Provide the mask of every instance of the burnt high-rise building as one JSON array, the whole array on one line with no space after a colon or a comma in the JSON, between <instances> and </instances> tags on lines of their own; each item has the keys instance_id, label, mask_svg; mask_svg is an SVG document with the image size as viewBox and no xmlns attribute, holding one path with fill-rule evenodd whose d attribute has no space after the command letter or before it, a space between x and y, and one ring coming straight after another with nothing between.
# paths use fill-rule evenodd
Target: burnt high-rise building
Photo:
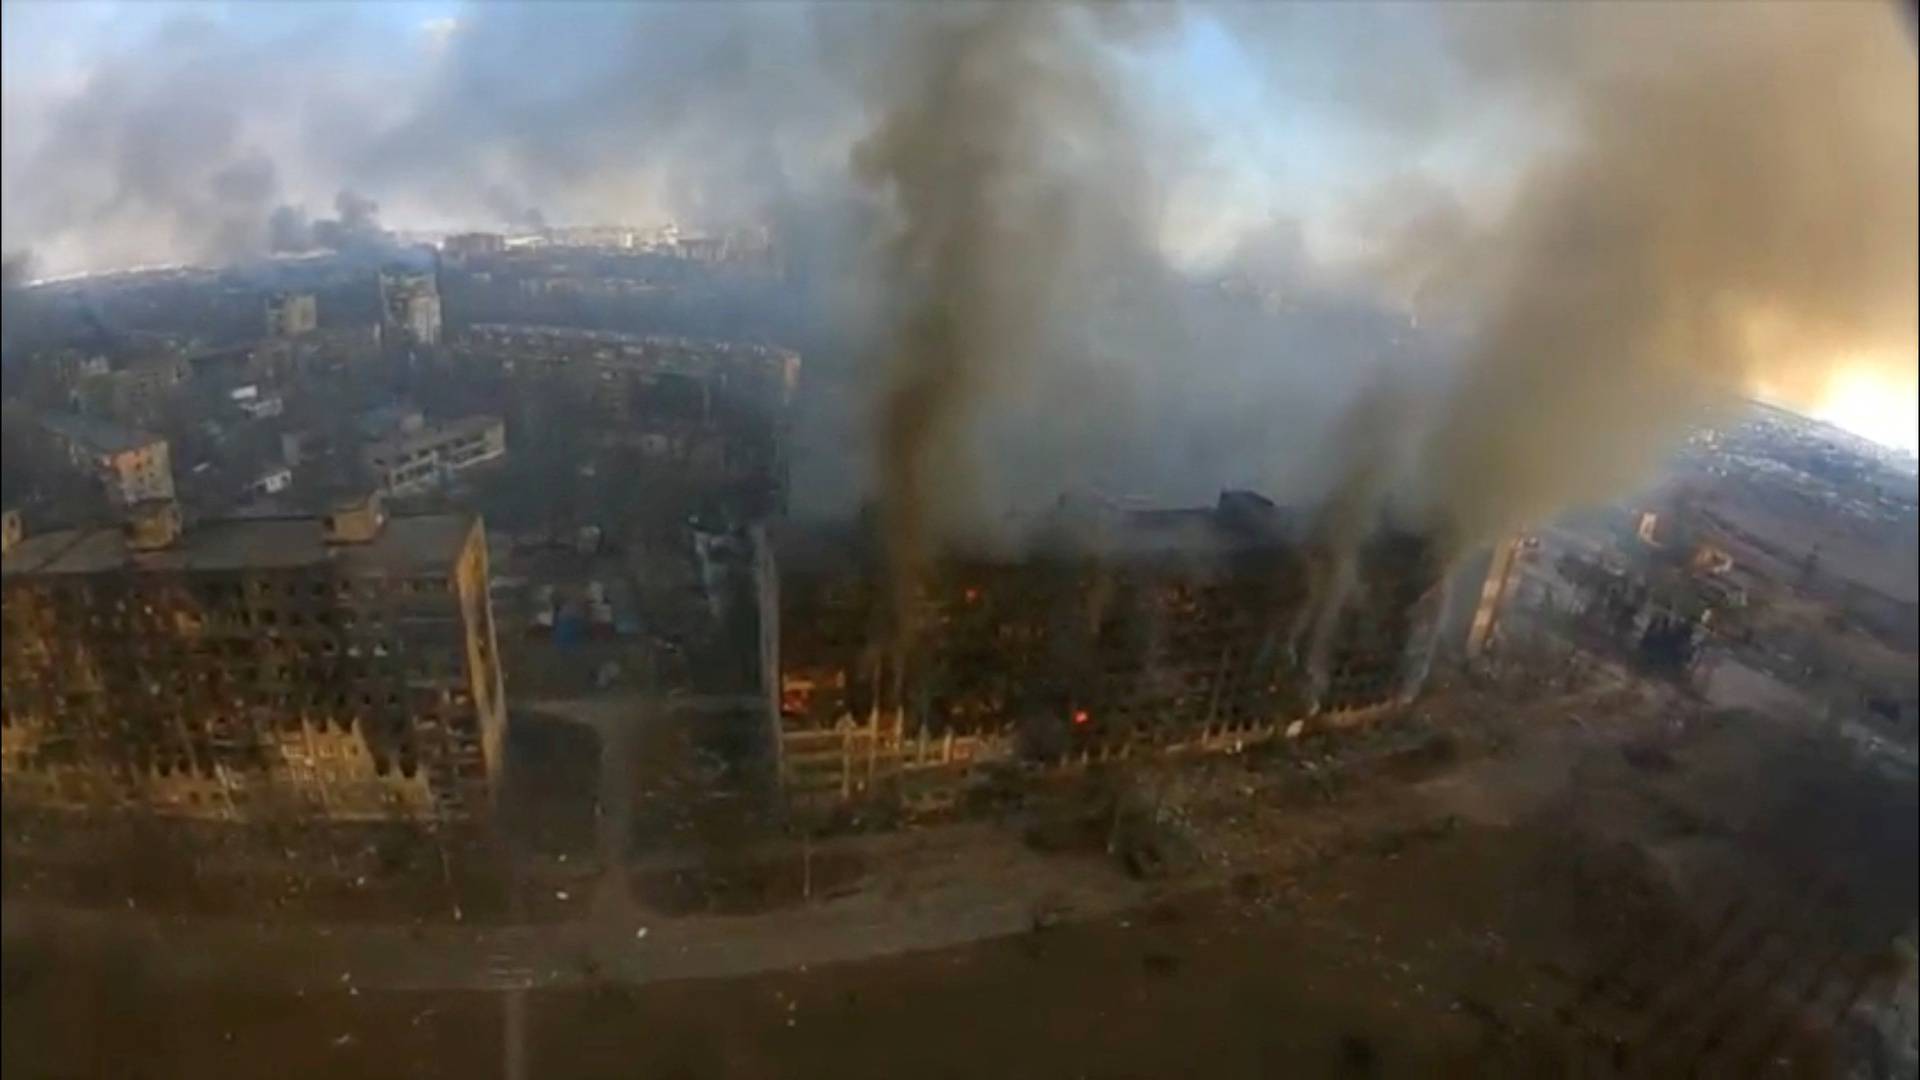
<instances>
[{"instance_id":1,"label":"burnt high-rise building","mask_svg":"<svg viewBox=\"0 0 1920 1080\"><path fill-rule=\"evenodd\" d=\"M10 807L141 810L213 819L458 820L476 818L488 809L501 763L506 712L487 587L487 556L482 524L470 514L386 518L376 498L340 506L323 517L210 521L183 530L173 503L142 504L125 528L90 528L24 536L10 545L4 559L4 738L0 775Z\"/></svg>"},{"instance_id":2,"label":"burnt high-rise building","mask_svg":"<svg viewBox=\"0 0 1920 1080\"><path fill-rule=\"evenodd\" d=\"M1043 764L1242 744L1283 732L1295 719L1338 724L1405 701L1418 691L1426 675L1444 591L1437 549L1427 537L1383 528L1352 553L1333 552L1311 540L1300 518L1252 493L1228 492L1212 508L1140 511L1095 504L1066 504L1017 551L942 558L898 602L865 530L786 532L764 546L764 663L771 674L782 785L795 802L847 799L894 789L910 800L951 798L974 766L987 762Z\"/></svg>"},{"instance_id":3,"label":"burnt high-rise building","mask_svg":"<svg viewBox=\"0 0 1920 1080\"><path fill-rule=\"evenodd\" d=\"M314 332L318 326L316 297L311 293L277 292L266 300L265 315L267 336L271 338L294 338Z\"/></svg>"},{"instance_id":4,"label":"burnt high-rise building","mask_svg":"<svg viewBox=\"0 0 1920 1080\"><path fill-rule=\"evenodd\" d=\"M632 449L648 460L672 466L718 489L741 494L745 504L770 512L784 506L787 478L787 414L798 390L802 361L798 353L771 345L630 334L538 325L478 324L466 329L456 347L471 364L526 383L567 383L581 390L609 422L602 437L607 444Z\"/></svg>"},{"instance_id":5,"label":"burnt high-rise building","mask_svg":"<svg viewBox=\"0 0 1920 1080\"><path fill-rule=\"evenodd\" d=\"M435 346L440 343L442 328L442 305L434 273L402 270L387 270L380 273L381 320L380 325L383 342L394 347L413 345Z\"/></svg>"}]
</instances>

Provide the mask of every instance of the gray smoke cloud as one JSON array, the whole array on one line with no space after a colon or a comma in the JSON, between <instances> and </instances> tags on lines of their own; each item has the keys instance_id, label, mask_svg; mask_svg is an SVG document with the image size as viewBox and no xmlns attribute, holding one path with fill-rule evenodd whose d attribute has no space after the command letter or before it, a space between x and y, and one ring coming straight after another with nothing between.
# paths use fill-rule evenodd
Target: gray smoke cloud
<instances>
[{"instance_id":1,"label":"gray smoke cloud","mask_svg":"<svg viewBox=\"0 0 1920 1080\"><path fill-rule=\"evenodd\" d=\"M939 531L981 517L970 469L969 423L975 412L1015 388L1027 389L1050 352L1072 349L1066 333L1087 317L1091 291L1108 282L1114 258L1136 262L1146 242L1141 152L1093 36L1102 28L1061 8L1004 4L917 28L882 79L902 81L882 92L892 108L854 151L855 173L890 196L897 215L880 256L882 269L901 294L893 332L881 355L877 429L882 523L904 623L908 594Z\"/></svg>"},{"instance_id":2,"label":"gray smoke cloud","mask_svg":"<svg viewBox=\"0 0 1920 1080\"><path fill-rule=\"evenodd\" d=\"M26 252L12 252L0 257L0 356L10 351L19 322L26 309L29 297L24 287L31 271L31 258Z\"/></svg>"},{"instance_id":3,"label":"gray smoke cloud","mask_svg":"<svg viewBox=\"0 0 1920 1080\"><path fill-rule=\"evenodd\" d=\"M47 270L54 273L162 262L212 262L263 251L267 244L269 216L278 202L283 179L277 148L264 138L265 118L292 107L315 72L282 42L261 42L242 47L205 18L189 13L168 21L131 53L96 64L77 88L29 115L9 101L9 127L38 133L37 141L11 132L7 181L8 244L35 248Z\"/></svg>"},{"instance_id":4,"label":"gray smoke cloud","mask_svg":"<svg viewBox=\"0 0 1920 1080\"><path fill-rule=\"evenodd\" d=\"M513 229L541 230L548 225L543 212L527 200L518 197L505 185L493 184L485 190L483 197L485 203L500 225Z\"/></svg>"},{"instance_id":5,"label":"gray smoke cloud","mask_svg":"<svg viewBox=\"0 0 1920 1080\"><path fill-rule=\"evenodd\" d=\"M896 561L909 567L938 544L1079 487L1162 502L1204 501L1224 485L1324 503L1329 534L1354 533L1386 502L1427 513L1473 538L1632 483L1703 406L1761 385L1806 405L1842 356L1911 376L1914 346L1914 62L1911 38L1890 6L1725 6L1065 8L1046 6L729 5L472 5L447 32L402 43L428 59L395 63L393 30L341 4L301 10L302 24L263 36L188 15L105 60L29 125L8 124L6 247L32 246L48 272L309 249L378 234L378 218L461 227L676 219L696 227L772 222L809 287L810 375L846 375L803 429L814 444L840 443L872 473L866 490L837 468L821 471L829 487L882 497ZM1280 102L1314 101L1379 168L1345 200L1346 229L1365 250L1329 261L1308 236L1316 208L1282 206L1214 273L1176 273L1158 247L1172 189L1206 174L1213 139L1132 63L1194 22L1218 23L1267 75ZM1525 116L1531 138L1482 155L1515 162L1491 196L1424 167L1447 133L1504 110ZM1347 422L1385 406L1393 425ZM840 354L874 359L834 372Z\"/></svg>"},{"instance_id":6,"label":"gray smoke cloud","mask_svg":"<svg viewBox=\"0 0 1920 1080\"><path fill-rule=\"evenodd\" d=\"M1451 280L1451 302L1470 328L1459 378L1447 393L1427 401L1432 427L1409 493L1470 538L1486 536L1573 503L1606 498L1648 474L1704 409L1759 389L1812 405L1841 364L1912 380L1916 347L1916 70L1914 49L1891 4L1461 10L1447 27L1455 53L1488 94L1526 96L1562 115L1561 144L1525 176L1509 210L1486 231L1414 230L1393 253L1400 267Z\"/></svg>"},{"instance_id":7,"label":"gray smoke cloud","mask_svg":"<svg viewBox=\"0 0 1920 1080\"><path fill-rule=\"evenodd\" d=\"M321 221L335 192L369 201L333 207L352 236L376 203L392 216L454 225L677 221L717 227L763 219L824 169L844 170L844 150L864 120L851 82L862 61L829 63L819 44L825 34L865 56L879 15L785 4L486 4L461 8L450 32L397 37L377 11L333 4L275 11L272 32L187 9L145 37L102 54L83 82L44 101L9 93L6 244L35 249L51 273L165 262L218 262L307 244L301 218Z\"/></svg>"},{"instance_id":8,"label":"gray smoke cloud","mask_svg":"<svg viewBox=\"0 0 1920 1080\"><path fill-rule=\"evenodd\" d=\"M275 208L269 217L267 231L267 251L275 253L290 253L306 251L314 248L313 226L305 211L295 206L283 205Z\"/></svg>"},{"instance_id":9,"label":"gray smoke cloud","mask_svg":"<svg viewBox=\"0 0 1920 1080\"><path fill-rule=\"evenodd\" d=\"M355 231L378 230L379 207L377 202L369 197L349 189L344 189L336 195L334 203L339 227L345 231Z\"/></svg>"},{"instance_id":10,"label":"gray smoke cloud","mask_svg":"<svg viewBox=\"0 0 1920 1080\"><path fill-rule=\"evenodd\" d=\"M372 191L402 192L481 220L528 227L541 223L681 221L705 228L760 220L824 173L843 171L844 149L863 120L851 78L873 49L882 15L832 7L743 3L718 5L476 5L466 10L404 118L348 145L340 159L354 181Z\"/></svg>"},{"instance_id":11,"label":"gray smoke cloud","mask_svg":"<svg viewBox=\"0 0 1920 1080\"><path fill-rule=\"evenodd\" d=\"M394 250L394 243L380 224L378 202L349 189L342 189L334 198L335 217L310 220L302 207L286 205L276 207L267 220L267 249L274 253L296 253L317 250L328 250L347 253L386 253Z\"/></svg>"}]
</instances>

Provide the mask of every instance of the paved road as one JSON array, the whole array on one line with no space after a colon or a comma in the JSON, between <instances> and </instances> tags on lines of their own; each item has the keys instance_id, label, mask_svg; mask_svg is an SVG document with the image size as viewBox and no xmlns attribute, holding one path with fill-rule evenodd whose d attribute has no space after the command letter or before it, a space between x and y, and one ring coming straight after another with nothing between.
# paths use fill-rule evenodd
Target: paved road
<instances>
[{"instance_id":1,"label":"paved road","mask_svg":"<svg viewBox=\"0 0 1920 1080\"><path fill-rule=\"evenodd\" d=\"M1029 853L1016 837L974 825L926 836L918 850L887 855L886 877L851 895L805 906L746 916L704 915L662 919L596 906L590 918L556 924L483 927L439 925L282 925L241 920L182 919L113 911L85 911L9 901L3 912L5 937L57 935L61 940L152 951L169 967L186 976L244 976L307 986L346 982L355 986L414 989L546 987L607 978L635 983L699 976L737 975L946 946L1027 930L1040 907L1061 904L1082 915L1116 911L1141 900L1145 890L1103 866L1091 874L1086 860Z\"/></svg>"}]
</instances>

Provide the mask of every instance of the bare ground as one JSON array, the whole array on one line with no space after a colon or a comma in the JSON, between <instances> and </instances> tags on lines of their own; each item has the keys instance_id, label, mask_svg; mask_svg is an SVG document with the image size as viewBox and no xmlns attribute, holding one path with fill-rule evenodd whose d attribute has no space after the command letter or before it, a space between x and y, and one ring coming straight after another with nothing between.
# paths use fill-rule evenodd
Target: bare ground
<instances>
[{"instance_id":1,"label":"bare ground","mask_svg":"<svg viewBox=\"0 0 1920 1080\"><path fill-rule=\"evenodd\" d=\"M311 927L263 933L220 922L84 917L8 903L4 1062L34 1076L733 1076L1834 1075L1843 1061L1902 1066L1867 1024L1913 968L1890 942L1913 931L1917 835L1913 772L1787 717L1710 710L1668 696L1605 686L1526 704L1466 691L1439 696L1390 734L1127 776L1185 862L1165 880L1133 881L1099 850L1038 854L1008 827L945 828L872 856L851 893L750 915L664 913L658 897L610 916L536 929Z\"/></svg>"}]
</instances>

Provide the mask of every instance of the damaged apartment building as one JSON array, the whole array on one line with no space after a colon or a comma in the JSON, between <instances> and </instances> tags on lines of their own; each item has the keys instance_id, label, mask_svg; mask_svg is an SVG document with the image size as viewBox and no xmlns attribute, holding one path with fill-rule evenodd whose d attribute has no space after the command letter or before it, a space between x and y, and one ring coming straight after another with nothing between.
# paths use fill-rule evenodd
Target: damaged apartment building
<instances>
[{"instance_id":1,"label":"damaged apartment building","mask_svg":"<svg viewBox=\"0 0 1920 1080\"><path fill-rule=\"evenodd\" d=\"M497 416L477 415L427 425L415 415L412 420L387 436L370 441L361 451L362 461L383 491L397 496L427 491L454 480L467 471L503 458L507 452L504 421Z\"/></svg>"},{"instance_id":2,"label":"damaged apartment building","mask_svg":"<svg viewBox=\"0 0 1920 1080\"><path fill-rule=\"evenodd\" d=\"M153 499L168 499L174 497L174 482L168 442L164 438L105 420L73 414L54 414L41 418L42 426L57 439L75 468L97 478L111 504L129 506Z\"/></svg>"},{"instance_id":3,"label":"damaged apartment building","mask_svg":"<svg viewBox=\"0 0 1920 1080\"><path fill-rule=\"evenodd\" d=\"M382 343L390 347L435 346L440 343L442 328L442 306L435 273L397 269L382 270L378 281L381 307L379 329Z\"/></svg>"},{"instance_id":4,"label":"damaged apartment building","mask_svg":"<svg viewBox=\"0 0 1920 1080\"><path fill-rule=\"evenodd\" d=\"M1445 594L1436 546L1424 536L1383 528L1353 553L1348 568L1310 539L1301 518L1250 492L1227 492L1210 508L1143 511L1065 500L1019 553L942 559L912 590L907 631L893 631L893 600L870 534L800 529L762 545L763 663L770 674L782 789L796 806L892 795L911 806L950 803L980 766L1072 763L1192 749L1228 749L1284 733L1296 722L1339 725L1404 702L1425 682Z\"/></svg>"},{"instance_id":5,"label":"damaged apartment building","mask_svg":"<svg viewBox=\"0 0 1920 1080\"><path fill-rule=\"evenodd\" d=\"M744 485L773 493L776 502L785 485L784 423L798 386L801 358L790 350L767 345L517 324L478 324L464 334L459 347L470 361L518 380L565 381L584 389L601 411L617 422L605 438L719 484Z\"/></svg>"},{"instance_id":6,"label":"damaged apartment building","mask_svg":"<svg viewBox=\"0 0 1920 1080\"><path fill-rule=\"evenodd\" d=\"M1590 642L1634 660L1651 671L1688 679L1714 630L1720 628L1746 604L1744 592L1707 573L1667 566L1635 568L1607 559L1569 553L1558 560L1555 570L1573 591L1572 627Z\"/></svg>"},{"instance_id":7,"label":"damaged apartment building","mask_svg":"<svg viewBox=\"0 0 1920 1080\"><path fill-rule=\"evenodd\" d=\"M374 495L338 505L324 516L212 520L184 529L175 503L157 500L135 507L124 528L99 527L10 536L4 558L4 702L0 775L8 810L129 810L229 821L475 820L489 809L501 765L506 713L487 585L487 554L482 523L471 514L392 517Z\"/></svg>"}]
</instances>

